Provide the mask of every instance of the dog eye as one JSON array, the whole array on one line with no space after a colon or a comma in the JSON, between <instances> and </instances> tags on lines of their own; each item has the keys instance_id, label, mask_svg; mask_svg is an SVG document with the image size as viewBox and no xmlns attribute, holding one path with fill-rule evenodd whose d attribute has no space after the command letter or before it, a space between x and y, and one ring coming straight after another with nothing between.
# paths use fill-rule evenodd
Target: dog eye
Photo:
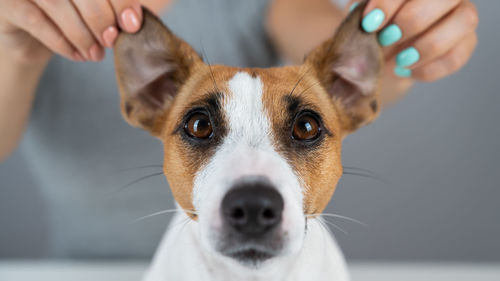
<instances>
[{"instance_id":1,"label":"dog eye","mask_svg":"<svg viewBox=\"0 0 500 281\"><path fill-rule=\"evenodd\" d=\"M212 136L213 131L209 116L206 113L198 112L192 115L188 120L185 125L185 132L191 137L201 139L206 139Z\"/></svg>"},{"instance_id":2,"label":"dog eye","mask_svg":"<svg viewBox=\"0 0 500 281\"><path fill-rule=\"evenodd\" d=\"M311 114L306 113L299 116L295 121L293 128L292 135L293 139L300 141L312 141L316 139L320 136L321 132L321 127L319 122L317 118Z\"/></svg>"}]
</instances>

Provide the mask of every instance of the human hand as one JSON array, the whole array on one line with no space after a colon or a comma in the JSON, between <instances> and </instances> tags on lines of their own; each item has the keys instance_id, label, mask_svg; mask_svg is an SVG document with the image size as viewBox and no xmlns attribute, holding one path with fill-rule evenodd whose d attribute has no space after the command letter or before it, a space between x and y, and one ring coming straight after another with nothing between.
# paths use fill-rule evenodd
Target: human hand
<instances>
[{"instance_id":1,"label":"human hand","mask_svg":"<svg viewBox=\"0 0 500 281\"><path fill-rule=\"evenodd\" d=\"M18 61L30 63L44 63L55 53L76 61L99 61L104 59L104 47L112 47L120 29L132 33L139 30L142 20L142 12L139 0L1 0L0 5L0 47L4 52L8 52Z\"/></svg>"},{"instance_id":2,"label":"human hand","mask_svg":"<svg viewBox=\"0 0 500 281\"><path fill-rule=\"evenodd\" d=\"M365 9L362 24L363 29L368 32L378 32L379 42L384 48L387 72L394 73L397 77L408 78L423 81L433 81L441 79L456 72L463 67L470 58L477 44L477 37L476 30L479 20L475 5L468 0L370 0Z\"/></svg>"}]
</instances>

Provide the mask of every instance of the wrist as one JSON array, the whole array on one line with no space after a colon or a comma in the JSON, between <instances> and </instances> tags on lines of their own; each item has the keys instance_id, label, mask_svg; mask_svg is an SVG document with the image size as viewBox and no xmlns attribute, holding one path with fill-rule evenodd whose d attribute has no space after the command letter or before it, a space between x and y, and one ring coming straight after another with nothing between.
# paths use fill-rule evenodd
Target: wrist
<instances>
[{"instance_id":1,"label":"wrist","mask_svg":"<svg viewBox=\"0 0 500 281\"><path fill-rule=\"evenodd\" d=\"M21 50L14 50L6 49L0 46L0 60L4 66L2 67L3 69L10 68L13 72L34 73L39 73L43 72L43 71L53 55L48 51L46 52L42 51L36 54L31 54Z\"/></svg>"},{"instance_id":2,"label":"wrist","mask_svg":"<svg viewBox=\"0 0 500 281\"><path fill-rule=\"evenodd\" d=\"M41 76L48 63L51 59L49 58L42 61L38 60L36 61L28 62L24 60L10 57L10 59L3 55L0 55L0 61L2 61L2 72L10 72L11 74L18 75L26 76L26 78L31 77L36 77Z\"/></svg>"}]
</instances>

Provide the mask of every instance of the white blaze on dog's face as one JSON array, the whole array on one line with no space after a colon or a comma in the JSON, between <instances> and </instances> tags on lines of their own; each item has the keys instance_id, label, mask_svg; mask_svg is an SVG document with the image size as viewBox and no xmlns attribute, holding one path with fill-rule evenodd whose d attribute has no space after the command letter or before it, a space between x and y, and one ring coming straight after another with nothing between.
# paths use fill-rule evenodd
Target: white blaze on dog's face
<instances>
[{"instance_id":1,"label":"white blaze on dog's face","mask_svg":"<svg viewBox=\"0 0 500 281\"><path fill-rule=\"evenodd\" d=\"M200 239L204 250L217 256L255 266L273 258L291 255L300 251L306 230L305 214L318 214L326 207L342 174L341 157L341 141L344 136L374 119L377 114L377 85L381 64L381 55L375 36L360 31L361 8L358 8L344 23L334 37L312 52L302 66L265 69L251 69L206 65L186 43L176 37L146 10L144 26L138 34L121 34L114 49L123 115L129 123L147 130L164 142L164 170L176 201L200 226Z\"/></svg>"}]
</instances>

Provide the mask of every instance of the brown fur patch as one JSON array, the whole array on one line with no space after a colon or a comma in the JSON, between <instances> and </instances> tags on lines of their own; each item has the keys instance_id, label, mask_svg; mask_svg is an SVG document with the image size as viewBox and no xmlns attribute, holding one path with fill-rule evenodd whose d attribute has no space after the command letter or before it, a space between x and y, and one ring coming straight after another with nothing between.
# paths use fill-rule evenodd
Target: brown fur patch
<instances>
[{"instance_id":1,"label":"brown fur patch","mask_svg":"<svg viewBox=\"0 0 500 281\"><path fill-rule=\"evenodd\" d=\"M295 172L300 178L304 186L304 212L308 214L321 212L327 205L335 190L338 180L342 174L341 155L341 144L342 134L340 126L338 107L321 86L318 80L304 67L289 67L258 71L258 73L264 85L263 102L272 124L274 143L279 153L285 157ZM322 119L325 129L324 136L319 146L311 148L300 147L292 143L291 134L294 118L290 115L297 113L288 110L290 98L301 99L300 107L304 110L311 110L317 113Z\"/></svg>"}]
</instances>

